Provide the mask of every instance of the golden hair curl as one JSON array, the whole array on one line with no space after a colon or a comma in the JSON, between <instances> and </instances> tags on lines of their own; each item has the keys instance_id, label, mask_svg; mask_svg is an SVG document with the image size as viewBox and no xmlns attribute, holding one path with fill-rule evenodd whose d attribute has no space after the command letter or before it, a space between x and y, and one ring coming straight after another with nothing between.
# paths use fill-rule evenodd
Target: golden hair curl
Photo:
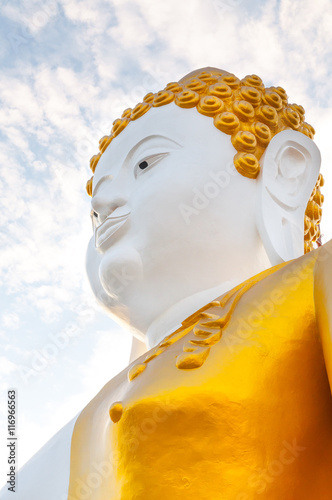
<instances>
[{"instance_id":1,"label":"golden hair curl","mask_svg":"<svg viewBox=\"0 0 332 500\"><path fill-rule=\"evenodd\" d=\"M102 138L99 143L99 154L93 156L90 161L90 169L94 172L101 156L111 142L130 122L139 118L152 108L166 105L172 102L183 109L196 107L199 113L213 118L215 127L221 131L231 136L232 143L237 152L234 158L234 164L239 173L246 177L255 179L260 171L259 161L273 136L285 129L294 129L313 139L315 131L313 127L304 121L305 113L303 107L297 104L289 104L287 95L284 89L280 87L265 88L261 79L256 75L248 75L240 81L236 76L225 71L212 68L207 70L197 70L184 77L178 82L169 82L164 89L156 93L149 92L134 109L129 108L124 111L120 119L115 120L110 135ZM324 184L323 178L320 173L307 205L304 222L304 247L305 253L313 249L313 244L317 241L320 245L320 223L322 212L321 206L324 198L320 191L320 187ZM92 196L92 177L87 184L87 193Z\"/></svg>"}]
</instances>

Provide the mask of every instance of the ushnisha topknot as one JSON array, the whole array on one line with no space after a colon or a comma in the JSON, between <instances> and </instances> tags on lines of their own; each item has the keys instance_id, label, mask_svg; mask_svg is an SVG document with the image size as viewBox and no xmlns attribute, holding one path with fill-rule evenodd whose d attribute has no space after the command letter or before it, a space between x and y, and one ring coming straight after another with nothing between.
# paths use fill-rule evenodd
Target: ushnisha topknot
<instances>
[{"instance_id":1,"label":"ushnisha topknot","mask_svg":"<svg viewBox=\"0 0 332 500\"><path fill-rule=\"evenodd\" d=\"M120 118L114 121L111 133L101 138L99 142L99 153L90 159L90 168L94 173L99 160L109 145L125 128L131 121L135 121L146 113L153 107L160 107L173 102L181 108L196 108L198 112L213 119L215 127L222 132L231 136L232 143L237 152L234 157L234 164L238 172L245 177L255 179L260 171L260 159L273 136L285 129L297 130L313 139L315 131L311 125L305 122L305 112L303 107L297 104L290 104L285 90L279 86L266 88L258 75L248 75L241 80L229 72L215 68L205 68L191 72L178 82L168 83L164 89L156 93L149 93L133 108L126 109ZM325 183L320 173L307 205L304 220L304 252L309 252L314 248L314 244L320 237L320 222L324 197L319 189ZM93 176L86 185L87 192L91 197Z\"/></svg>"}]
</instances>

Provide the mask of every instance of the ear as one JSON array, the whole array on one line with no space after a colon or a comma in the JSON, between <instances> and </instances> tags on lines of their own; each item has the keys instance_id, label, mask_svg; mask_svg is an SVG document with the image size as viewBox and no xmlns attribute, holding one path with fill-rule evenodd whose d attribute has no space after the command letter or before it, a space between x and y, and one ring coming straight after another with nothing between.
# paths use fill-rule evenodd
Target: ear
<instances>
[{"instance_id":1,"label":"ear","mask_svg":"<svg viewBox=\"0 0 332 500\"><path fill-rule=\"evenodd\" d=\"M306 206L319 174L321 159L319 150L313 141L305 135L299 132L291 130L284 130L273 137L261 160L262 170L257 180L258 185L257 225L262 241L272 264L273 265L302 256L304 251L304 218Z\"/></svg>"}]
</instances>

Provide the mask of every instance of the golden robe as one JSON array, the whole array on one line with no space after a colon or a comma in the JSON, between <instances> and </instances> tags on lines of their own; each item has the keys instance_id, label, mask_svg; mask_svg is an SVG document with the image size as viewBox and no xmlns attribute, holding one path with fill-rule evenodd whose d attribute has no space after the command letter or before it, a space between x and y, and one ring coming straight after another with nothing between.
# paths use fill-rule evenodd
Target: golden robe
<instances>
[{"instance_id":1,"label":"golden robe","mask_svg":"<svg viewBox=\"0 0 332 500\"><path fill-rule=\"evenodd\" d=\"M72 440L69 500L258 500L330 500L332 496L332 401L328 378L332 371L332 241L319 249L291 262L274 267L254 277L212 302L184 321L180 328L110 381L82 412L77 421Z\"/></svg>"}]
</instances>

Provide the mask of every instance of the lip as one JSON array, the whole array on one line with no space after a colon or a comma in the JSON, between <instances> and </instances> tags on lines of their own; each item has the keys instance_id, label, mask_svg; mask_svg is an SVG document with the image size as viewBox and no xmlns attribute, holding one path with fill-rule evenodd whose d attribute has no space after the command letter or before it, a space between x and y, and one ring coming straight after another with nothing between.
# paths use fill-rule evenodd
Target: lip
<instances>
[{"instance_id":1,"label":"lip","mask_svg":"<svg viewBox=\"0 0 332 500\"><path fill-rule=\"evenodd\" d=\"M130 214L129 213L121 216L115 217L110 217L106 218L104 222L96 229L95 236L95 248L99 248L112 236L125 224L128 219Z\"/></svg>"}]
</instances>

